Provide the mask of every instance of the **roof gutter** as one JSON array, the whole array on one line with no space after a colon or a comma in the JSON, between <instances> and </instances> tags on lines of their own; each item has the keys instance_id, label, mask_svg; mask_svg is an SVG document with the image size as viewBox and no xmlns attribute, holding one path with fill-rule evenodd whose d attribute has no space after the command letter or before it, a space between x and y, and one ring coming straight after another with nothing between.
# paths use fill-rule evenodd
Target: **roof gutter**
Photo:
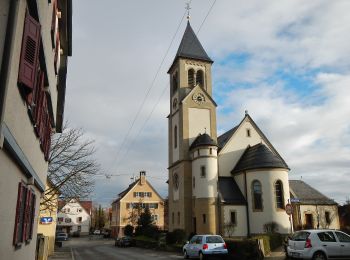
<instances>
[{"instance_id":1,"label":"roof gutter","mask_svg":"<svg viewBox=\"0 0 350 260\"><path fill-rule=\"evenodd\" d=\"M0 137L2 134L2 126L4 114L5 103L5 99L7 91L7 87L8 87L6 83L8 79L8 73L10 69L10 59L12 43L13 34L14 34L15 21L17 17L16 14L16 10L18 9L19 1L17 0L10 1L8 18L6 32L4 47L3 52L3 57L1 66L0 77ZM0 146L2 148L2 143L1 141Z\"/></svg>"}]
</instances>

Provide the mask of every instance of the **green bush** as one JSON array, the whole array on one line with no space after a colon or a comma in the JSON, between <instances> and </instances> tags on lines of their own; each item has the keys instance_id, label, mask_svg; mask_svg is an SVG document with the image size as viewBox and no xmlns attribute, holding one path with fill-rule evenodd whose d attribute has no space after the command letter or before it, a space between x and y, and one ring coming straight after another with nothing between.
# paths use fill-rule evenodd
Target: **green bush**
<instances>
[{"instance_id":1,"label":"green bush","mask_svg":"<svg viewBox=\"0 0 350 260\"><path fill-rule=\"evenodd\" d=\"M237 259L241 260L256 259L262 259L262 255L260 251L259 252L258 244L256 240L257 239L246 239L240 240L229 238L225 238L225 240L227 247L229 253L230 259Z\"/></svg>"},{"instance_id":2,"label":"green bush","mask_svg":"<svg viewBox=\"0 0 350 260\"><path fill-rule=\"evenodd\" d=\"M168 232L166 236L166 242L168 245L177 244L184 244L184 243L186 239L186 234L184 230L180 229L176 229L172 232Z\"/></svg>"},{"instance_id":3,"label":"green bush","mask_svg":"<svg viewBox=\"0 0 350 260\"><path fill-rule=\"evenodd\" d=\"M124 235L128 236L132 236L133 235L134 227L131 225L126 225L124 231Z\"/></svg>"}]
</instances>

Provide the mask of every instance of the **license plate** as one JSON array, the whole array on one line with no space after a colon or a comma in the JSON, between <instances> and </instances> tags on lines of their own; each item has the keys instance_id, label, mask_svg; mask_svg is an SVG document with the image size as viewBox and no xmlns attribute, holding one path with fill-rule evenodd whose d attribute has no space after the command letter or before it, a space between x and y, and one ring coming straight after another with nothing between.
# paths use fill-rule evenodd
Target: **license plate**
<instances>
[{"instance_id":1,"label":"license plate","mask_svg":"<svg viewBox=\"0 0 350 260\"><path fill-rule=\"evenodd\" d=\"M299 257L300 255L300 253L295 252L291 252L291 256L294 257Z\"/></svg>"}]
</instances>

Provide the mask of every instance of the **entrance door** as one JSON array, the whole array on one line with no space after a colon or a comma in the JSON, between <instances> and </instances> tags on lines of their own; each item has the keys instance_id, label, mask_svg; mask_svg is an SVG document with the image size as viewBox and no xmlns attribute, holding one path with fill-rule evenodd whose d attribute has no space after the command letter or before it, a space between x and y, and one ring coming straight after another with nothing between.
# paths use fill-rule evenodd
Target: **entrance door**
<instances>
[{"instance_id":1,"label":"entrance door","mask_svg":"<svg viewBox=\"0 0 350 260\"><path fill-rule=\"evenodd\" d=\"M305 214L305 229L312 229L314 227L313 224L313 218L312 214Z\"/></svg>"}]
</instances>

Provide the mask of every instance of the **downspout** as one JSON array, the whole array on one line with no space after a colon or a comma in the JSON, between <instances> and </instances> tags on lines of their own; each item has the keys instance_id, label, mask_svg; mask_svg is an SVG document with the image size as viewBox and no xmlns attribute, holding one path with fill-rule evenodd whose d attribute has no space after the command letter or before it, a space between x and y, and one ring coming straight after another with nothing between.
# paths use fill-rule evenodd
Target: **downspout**
<instances>
[{"instance_id":1,"label":"downspout","mask_svg":"<svg viewBox=\"0 0 350 260\"><path fill-rule=\"evenodd\" d=\"M2 126L4 114L5 103L5 99L7 91L7 87L8 74L10 70L10 57L12 44L12 40L14 32L15 22L17 17L16 12L18 8L18 0L10 0L10 5L8 14L8 18L6 32L4 47L3 52L3 57L1 66L0 77L0 147L2 147Z\"/></svg>"},{"instance_id":2,"label":"downspout","mask_svg":"<svg viewBox=\"0 0 350 260\"><path fill-rule=\"evenodd\" d=\"M244 170L244 174L245 190L245 196L247 204L246 206L247 222L247 233L248 239L251 235L250 230L250 225L249 210L249 206L247 194L247 180L246 173Z\"/></svg>"}]
</instances>

